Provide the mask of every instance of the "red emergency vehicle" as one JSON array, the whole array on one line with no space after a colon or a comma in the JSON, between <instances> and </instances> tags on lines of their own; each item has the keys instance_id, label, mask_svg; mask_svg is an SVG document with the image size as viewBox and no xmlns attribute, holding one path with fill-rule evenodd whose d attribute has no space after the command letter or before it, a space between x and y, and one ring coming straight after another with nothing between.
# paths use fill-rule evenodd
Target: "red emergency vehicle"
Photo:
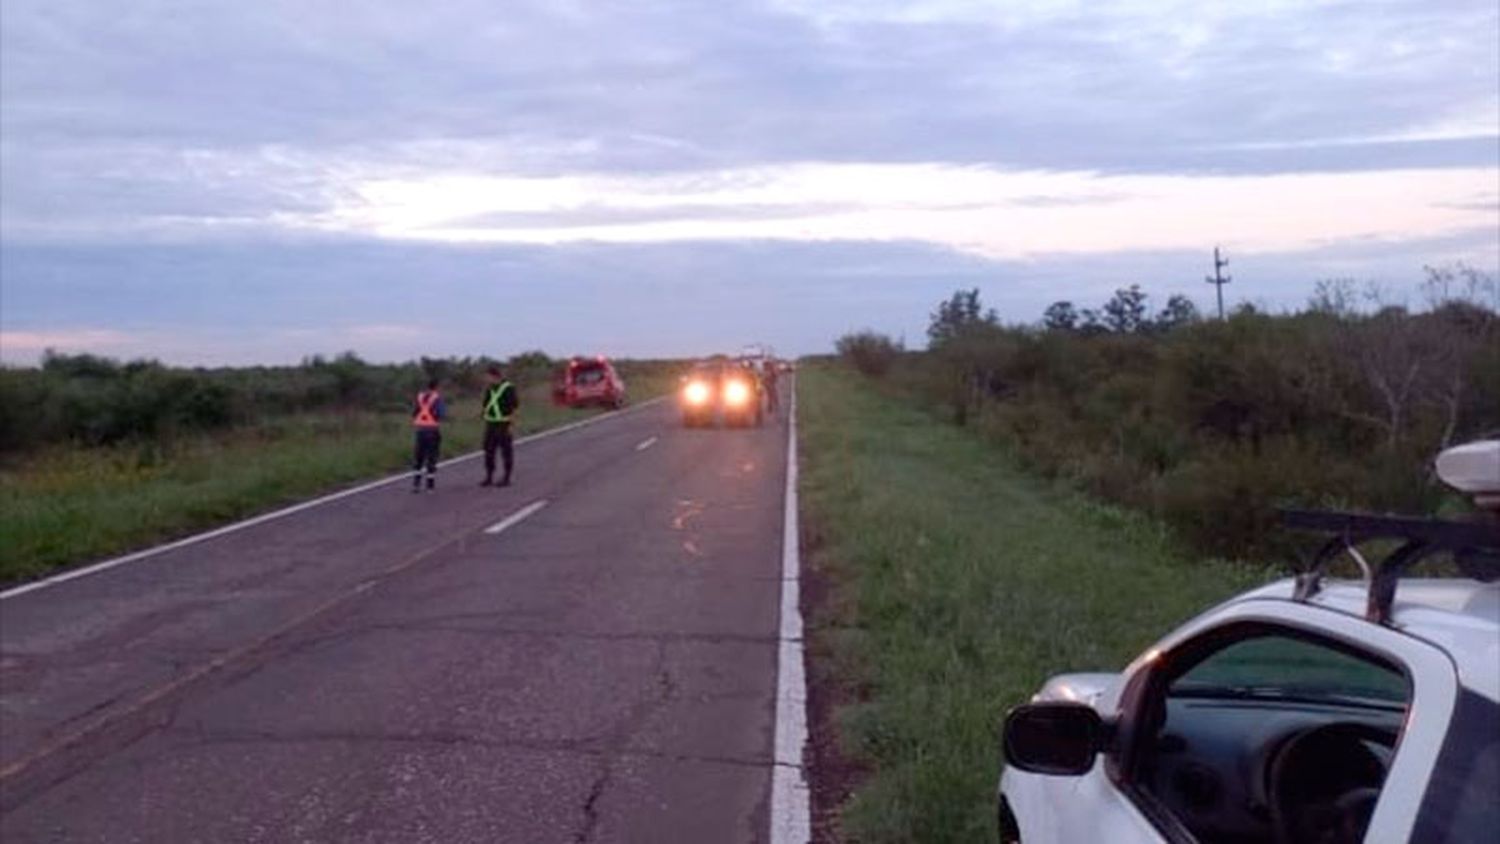
<instances>
[{"instance_id":1,"label":"red emergency vehicle","mask_svg":"<svg viewBox=\"0 0 1500 844\"><path fill-rule=\"evenodd\" d=\"M553 396L557 403L568 407L603 406L618 408L626 404L626 385L613 366L603 355L590 358L576 357L571 359L558 374L554 383Z\"/></svg>"}]
</instances>

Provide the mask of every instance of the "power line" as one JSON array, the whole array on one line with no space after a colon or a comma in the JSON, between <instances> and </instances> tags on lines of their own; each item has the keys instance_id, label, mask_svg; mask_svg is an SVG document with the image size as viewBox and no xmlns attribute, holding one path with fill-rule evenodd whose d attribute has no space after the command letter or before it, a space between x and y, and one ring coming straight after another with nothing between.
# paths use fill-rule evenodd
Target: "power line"
<instances>
[{"instance_id":1,"label":"power line","mask_svg":"<svg viewBox=\"0 0 1500 844\"><path fill-rule=\"evenodd\" d=\"M1231 277L1222 273L1223 269L1229 265L1228 258L1221 258L1220 249L1217 245L1214 250L1214 276L1205 278L1205 282L1216 285L1218 315L1220 320L1224 320L1223 286L1231 281Z\"/></svg>"}]
</instances>

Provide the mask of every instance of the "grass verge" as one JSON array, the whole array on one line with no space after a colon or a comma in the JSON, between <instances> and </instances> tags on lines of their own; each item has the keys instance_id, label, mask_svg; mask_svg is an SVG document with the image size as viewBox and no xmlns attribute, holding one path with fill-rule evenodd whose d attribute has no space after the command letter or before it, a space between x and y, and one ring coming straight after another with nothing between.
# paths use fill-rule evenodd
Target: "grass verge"
<instances>
[{"instance_id":1,"label":"grass verge","mask_svg":"<svg viewBox=\"0 0 1500 844\"><path fill-rule=\"evenodd\" d=\"M156 445L128 445L97 448L72 447L51 449L0 472L0 585L33 579L60 568L125 552L223 524L323 492L406 468L411 458L410 422L403 413L316 413L280 418L219 435L181 438L167 451ZM517 427L520 436L592 415L598 411L561 409L550 402L545 384L525 390ZM444 429L443 456L447 458L478 449L481 432L477 397L450 398L452 421ZM630 391L637 402L660 394L670 388L670 376L633 378Z\"/></svg>"},{"instance_id":2,"label":"grass verge","mask_svg":"<svg viewBox=\"0 0 1500 844\"><path fill-rule=\"evenodd\" d=\"M1018 472L997 448L893 396L842 365L805 366L798 380L802 460L801 491L809 575L829 586L811 616L814 680L827 676L834 687L833 723L814 724L814 741L831 730L854 768L864 771L850 801L834 811L841 837L862 842L967 842L993 840L994 790L999 772L998 727L1006 708L1025 701L1050 674L1076 670L1117 670L1160 635L1213 603L1266 578L1268 572L1185 558L1161 526L1136 515L1098 504Z\"/></svg>"}]
</instances>

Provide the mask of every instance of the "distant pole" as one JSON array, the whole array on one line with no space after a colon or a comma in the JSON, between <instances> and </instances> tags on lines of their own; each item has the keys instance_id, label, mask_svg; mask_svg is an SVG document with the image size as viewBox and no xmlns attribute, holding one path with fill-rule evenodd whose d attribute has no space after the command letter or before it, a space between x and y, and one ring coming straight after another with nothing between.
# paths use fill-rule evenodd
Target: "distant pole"
<instances>
[{"instance_id":1,"label":"distant pole","mask_svg":"<svg viewBox=\"0 0 1500 844\"><path fill-rule=\"evenodd\" d=\"M1231 281L1231 277L1222 273L1223 269L1228 266L1229 262L1227 258L1221 258L1220 249L1217 245L1214 251L1214 276L1205 278L1206 282L1216 286L1218 316L1220 320L1224 321L1224 307L1222 291L1224 285Z\"/></svg>"}]
</instances>

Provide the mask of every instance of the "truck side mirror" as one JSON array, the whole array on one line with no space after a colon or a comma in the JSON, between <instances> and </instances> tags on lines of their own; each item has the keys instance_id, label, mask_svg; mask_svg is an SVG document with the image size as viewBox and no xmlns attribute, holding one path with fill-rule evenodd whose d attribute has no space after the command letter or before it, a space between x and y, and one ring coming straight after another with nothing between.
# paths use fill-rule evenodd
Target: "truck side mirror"
<instances>
[{"instance_id":1,"label":"truck side mirror","mask_svg":"<svg viewBox=\"0 0 1500 844\"><path fill-rule=\"evenodd\" d=\"M1003 730L1003 750L1006 763L1020 770L1038 774L1064 776L1080 776L1090 771L1099 752L1105 748L1107 731L1104 721L1093 708L1084 704L1058 701L1022 705L1011 710L1006 718Z\"/></svg>"}]
</instances>

